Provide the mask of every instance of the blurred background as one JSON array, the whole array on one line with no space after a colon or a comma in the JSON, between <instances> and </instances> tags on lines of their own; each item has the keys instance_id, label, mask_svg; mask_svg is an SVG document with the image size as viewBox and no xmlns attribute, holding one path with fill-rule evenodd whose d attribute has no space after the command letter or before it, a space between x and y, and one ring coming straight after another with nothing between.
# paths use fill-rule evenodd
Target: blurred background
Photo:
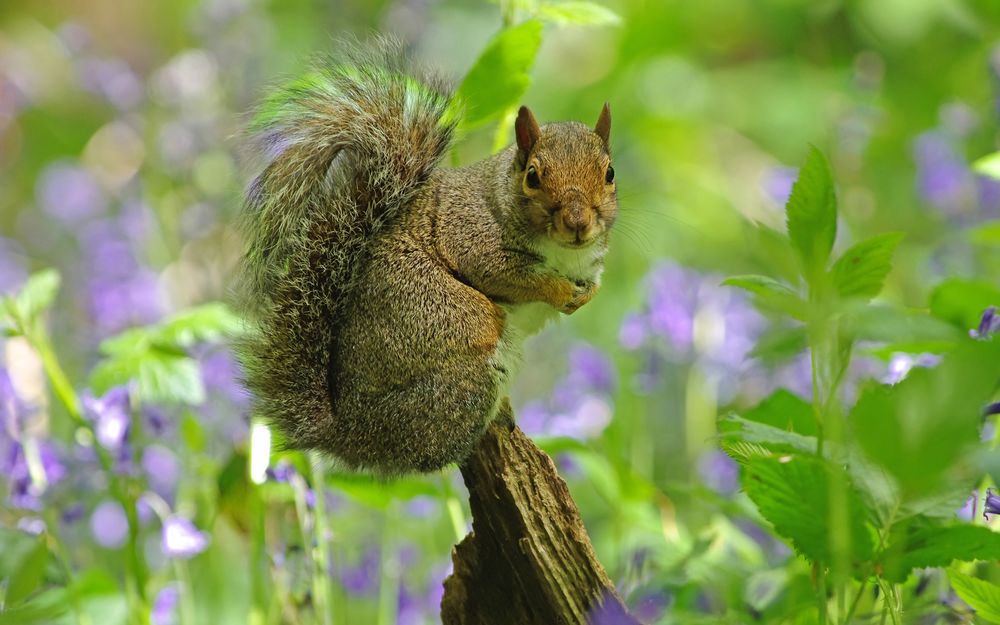
<instances>
[{"instance_id":1,"label":"blurred background","mask_svg":"<svg viewBox=\"0 0 1000 625\"><path fill-rule=\"evenodd\" d=\"M453 545L469 523L463 488L455 470L385 486L335 474L317 488L318 470L297 453L276 453L259 484L248 477L251 422L236 363L223 340L190 345L190 386L148 397L121 395L94 377L102 342L132 327L160 323L194 306L225 300L242 246L233 225L249 174L239 148L247 111L268 87L293 77L339 36L387 32L404 39L416 57L460 80L507 17L546 23L525 101L541 121L576 119L592 124L605 100L613 110L612 142L621 208L601 293L590 305L533 340L513 399L520 424L556 457L606 568L635 614L649 623L795 622L796 609L811 593L808 568L764 530L738 488L736 467L715 444L717 415L753 404L780 387L809 396L808 358L739 292L719 285L726 275L756 273L795 277L791 252L764 227L783 228L783 205L811 143L827 153L837 181L841 218L838 248L886 230L906 232L883 298L925 308L929 289L949 275L995 279L1000 265L997 233L969 236L981 223L1000 218L1000 183L976 173L969 163L997 149L1000 117L1000 4L992 0L604 0L598 5L513 0L504 4L463 0L186 0L175 2L7 0L0 5L0 293L12 293L37 269L56 268L63 284L47 320L53 346L89 417L114 440L114 468L139 496L137 536L96 461L95 443L46 392L42 361L20 338L0 342L1 494L0 564L10 571L24 560L40 527L59 534L59 561L76 607L54 622L130 623L135 600L152 609L152 623L434 623ZM468 164L491 152L496 123L465 132L453 160ZM851 369L855 379L882 378L912 364L860 357ZM310 540L319 522L330 558L316 563ZM313 608L328 600L332 620L318 621ZM315 585L315 566L327 573L329 585ZM142 559L140 578L126 554ZM31 446L14 429L30 432Z\"/></svg>"}]
</instances>

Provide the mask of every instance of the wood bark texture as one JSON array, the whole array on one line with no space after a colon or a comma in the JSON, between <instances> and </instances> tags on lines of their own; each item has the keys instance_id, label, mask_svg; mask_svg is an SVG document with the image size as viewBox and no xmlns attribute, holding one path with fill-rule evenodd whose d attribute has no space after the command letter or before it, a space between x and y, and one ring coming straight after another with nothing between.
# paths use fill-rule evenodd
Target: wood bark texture
<instances>
[{"instance_id":1,"label":"wood bark texture","mask_svg":"<svg viewBox=\"0 0 1000 625\"><path fill-rule=\"evenodd\" d=\"M474 529L453 551L454 573L446 580L441 612L443 625L642 625L629 615L594 552L576 506L550 457L537 447L520 429L502 421L493 423L472 455L460 468L469 493Z\"/></svg>"}]
</instances>

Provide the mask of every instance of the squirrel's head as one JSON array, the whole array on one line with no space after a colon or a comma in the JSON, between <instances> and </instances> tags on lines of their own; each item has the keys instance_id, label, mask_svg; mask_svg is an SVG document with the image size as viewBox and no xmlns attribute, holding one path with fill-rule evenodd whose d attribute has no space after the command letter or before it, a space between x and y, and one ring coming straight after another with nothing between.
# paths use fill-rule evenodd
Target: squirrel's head
<instances>
[{"instance_id":1,"label":"squirrel's head","mask_svg":"<svg viewBox=\"0 0 1000 625\"><path fill-rule=\"evenodd\" d=\"M577 122L553 123L540 127L530 110L522 105L515 122L516 150L514 165L514 181L528 221L539 236L546 236L557 244L569 248L584 248L605 234L614 222L617 212L615 173L611 163L609 144L611 118L609 107L605 104L593 129Z\"/></svg>"}]
</instances>

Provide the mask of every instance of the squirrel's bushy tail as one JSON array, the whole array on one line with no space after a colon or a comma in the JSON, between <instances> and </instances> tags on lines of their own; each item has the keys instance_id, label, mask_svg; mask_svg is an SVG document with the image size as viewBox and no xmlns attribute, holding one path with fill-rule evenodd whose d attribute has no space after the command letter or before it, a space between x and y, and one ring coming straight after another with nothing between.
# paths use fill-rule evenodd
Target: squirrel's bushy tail
<instances>
[{"instance_id":1,"label":"squirrel's bushy tail","mask_svg":"<svg viewBox=\"0 0 1000 625\"><path fill-rule=\"evenodd\" d=\"M382 39L374 45L349 49L337 58L316 63L314 71L264 100L250 126L264 167L248 188L243 222L246 250L239 294L253 329L240 347L247 385L256 399L255 409L281 431L290 447L318 448L332 412L328 378L341 308L366 257L369 244L406 207L448 149L457 120L448 87L442 80L413 69L399 45Z\"/></svg>"}]
</instances>

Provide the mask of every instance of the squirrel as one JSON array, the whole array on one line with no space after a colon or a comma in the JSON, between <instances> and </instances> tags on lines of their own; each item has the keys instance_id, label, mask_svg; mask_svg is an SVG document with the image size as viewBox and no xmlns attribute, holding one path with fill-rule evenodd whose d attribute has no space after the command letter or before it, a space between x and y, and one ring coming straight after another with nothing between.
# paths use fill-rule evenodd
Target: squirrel
<instances>
[{"instance_id":1,"label":"squirrel","mask_svg":"<svg viewBox=\"0 0 1000 625\"><path fill-rule=\"evenodd\" d=\"M609 233L617 214L616 185L610 157L610 111L606 102L593 129L577 121L539 125L531 111L523 105L517 113L513 145L470 166L448 170L439 164L451 144L459 120L458 105L445 80L411 65L400 45L381 39L377 44L348 50L345 60L319 62L312 73L265 99L249 128L267 161L247 189L242 229L246 242L240 289L252 330L239 351L256 410L282 434L288 447L320 450L347 469L385 476L434 471L465 459L493 419L514 420L506 394L524 339L560 313L570 314L589 301L599 287Z\"/></svg>"}]
</instances>

